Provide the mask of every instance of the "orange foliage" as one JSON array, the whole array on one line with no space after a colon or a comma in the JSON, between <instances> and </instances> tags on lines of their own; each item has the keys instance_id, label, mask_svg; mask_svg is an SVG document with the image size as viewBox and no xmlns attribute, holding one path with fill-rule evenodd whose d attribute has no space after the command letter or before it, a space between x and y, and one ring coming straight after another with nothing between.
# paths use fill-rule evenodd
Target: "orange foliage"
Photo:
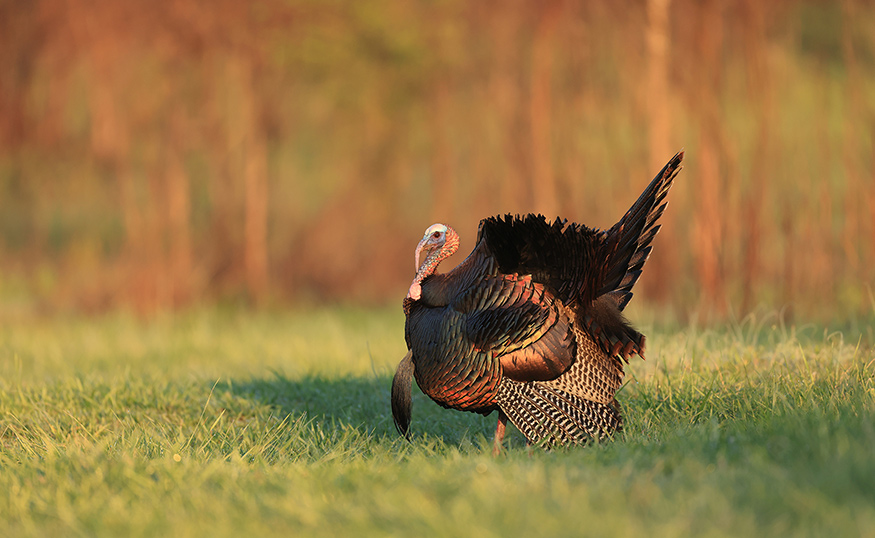
<instances>
[{"instance_id":1,"label":"orange foliage","mask_svg":"<svg viewBox=\"0 0 875 538\"><path fill-rule=\"evenodd\" d=\"M688 155L638 296L681 313L742 314L760 304L824 315L872 312L866 285L875 282L875 101L875 14L868 3L728 2L709 0L450 2L263 0L162 0L156 1L0 0L0 298L3 275L19 274L42 306L99 310L126 305L147 312L229 297L246 297L252 302L318 300L399 303L413 273L412 250L423 230L436 219L452 224L461 233L464 250L472 245L479 218L496 213L541 211L600 227L611 226L665 161L683 146Z\"/></svg>"}]
</instances>

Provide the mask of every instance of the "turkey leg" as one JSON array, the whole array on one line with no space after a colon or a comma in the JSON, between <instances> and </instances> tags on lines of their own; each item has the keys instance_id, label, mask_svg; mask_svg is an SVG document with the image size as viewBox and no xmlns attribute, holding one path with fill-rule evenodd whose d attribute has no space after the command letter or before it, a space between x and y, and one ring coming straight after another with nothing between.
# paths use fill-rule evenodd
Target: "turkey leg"
<instances>
[{"instance_id":1,"label":"turkey leg","mask_svg":"<svg viewBox=\"0 0 875 538\"><path fill-rule=\"evenodd\" d=\"M494 437L492 456L497 457L503 449L503 440L506 429L506 425L508 418L502 410L499 410L499 415Z\"/></svg>"}]
</instances>

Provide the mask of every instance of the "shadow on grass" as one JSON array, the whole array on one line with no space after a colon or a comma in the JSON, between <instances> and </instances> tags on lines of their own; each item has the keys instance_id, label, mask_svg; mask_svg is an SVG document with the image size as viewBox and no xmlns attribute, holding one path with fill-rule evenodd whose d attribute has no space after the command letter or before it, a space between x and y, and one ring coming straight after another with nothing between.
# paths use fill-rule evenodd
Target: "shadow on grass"
<instances>
[{"instance_id":1,"label":"shadow on grass","mask_svg":"<svg viewBox=\"0 0 875 538\"><path fill-rule=\"evenodd\" d=\"M398 437L391 414L390 399L391 376L379 376L328 378L317 376L306 376L302 378L291 378L275 373L270 379L250 379L219 384L215 389L229 392L236 396L275 407L280 415L304 416L318 426L325 429L348 427L380 437ZM491 436L494 425L495 415L486 418L474 414L442 409L419 391L414 382L412 438L414 442L423 437L432 438L436 437L449 444L459 444L464 438L476 443L479 436Z\"/></svg>"}]
</instances>

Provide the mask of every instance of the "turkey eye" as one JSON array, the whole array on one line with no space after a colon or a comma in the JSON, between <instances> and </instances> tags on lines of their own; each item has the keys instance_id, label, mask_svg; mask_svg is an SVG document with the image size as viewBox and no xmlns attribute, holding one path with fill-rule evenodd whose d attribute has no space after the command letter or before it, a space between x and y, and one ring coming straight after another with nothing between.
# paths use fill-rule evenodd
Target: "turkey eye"
<instances>
[{"instance_id":1,"label":"turkey eye","mask_svg":"<svg viewBox=\"0 0 875 538\"><path fill-rule=\"evenodd\" d=\"M440 237L441 233L436 231L432 235L433 238L438 239Z\"/></svg>"}]
</instances>

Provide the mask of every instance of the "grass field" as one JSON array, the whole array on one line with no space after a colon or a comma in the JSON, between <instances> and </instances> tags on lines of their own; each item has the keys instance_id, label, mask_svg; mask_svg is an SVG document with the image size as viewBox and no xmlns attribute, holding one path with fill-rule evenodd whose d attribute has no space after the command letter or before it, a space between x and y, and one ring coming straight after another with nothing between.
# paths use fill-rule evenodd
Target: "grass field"
<instances>
[{"instance_id":1,"label":"grass field","mask_svg":"<svg viewBox=\"0 0 875 538\"><path fill-rule=\"evenodd\" d=\"M649 330L648 361L633 361L621 397L628 423L620 440L572 450L530 451L517 431L510 431L509 451L495 460L489 454L494 419L442 410L418 393L414 401L413 444L400 440L394 432L388 405L388 388L394 367L404 352L401 310L322 309L307 313L198 311L144 322L118 314L98 319L61 318L2 323L0 336L0 536L582 536L875 536L875 369L870 328L829 331L819 327L786 327L769 315L718 329Z\"/></svg>"}]
</instances>

